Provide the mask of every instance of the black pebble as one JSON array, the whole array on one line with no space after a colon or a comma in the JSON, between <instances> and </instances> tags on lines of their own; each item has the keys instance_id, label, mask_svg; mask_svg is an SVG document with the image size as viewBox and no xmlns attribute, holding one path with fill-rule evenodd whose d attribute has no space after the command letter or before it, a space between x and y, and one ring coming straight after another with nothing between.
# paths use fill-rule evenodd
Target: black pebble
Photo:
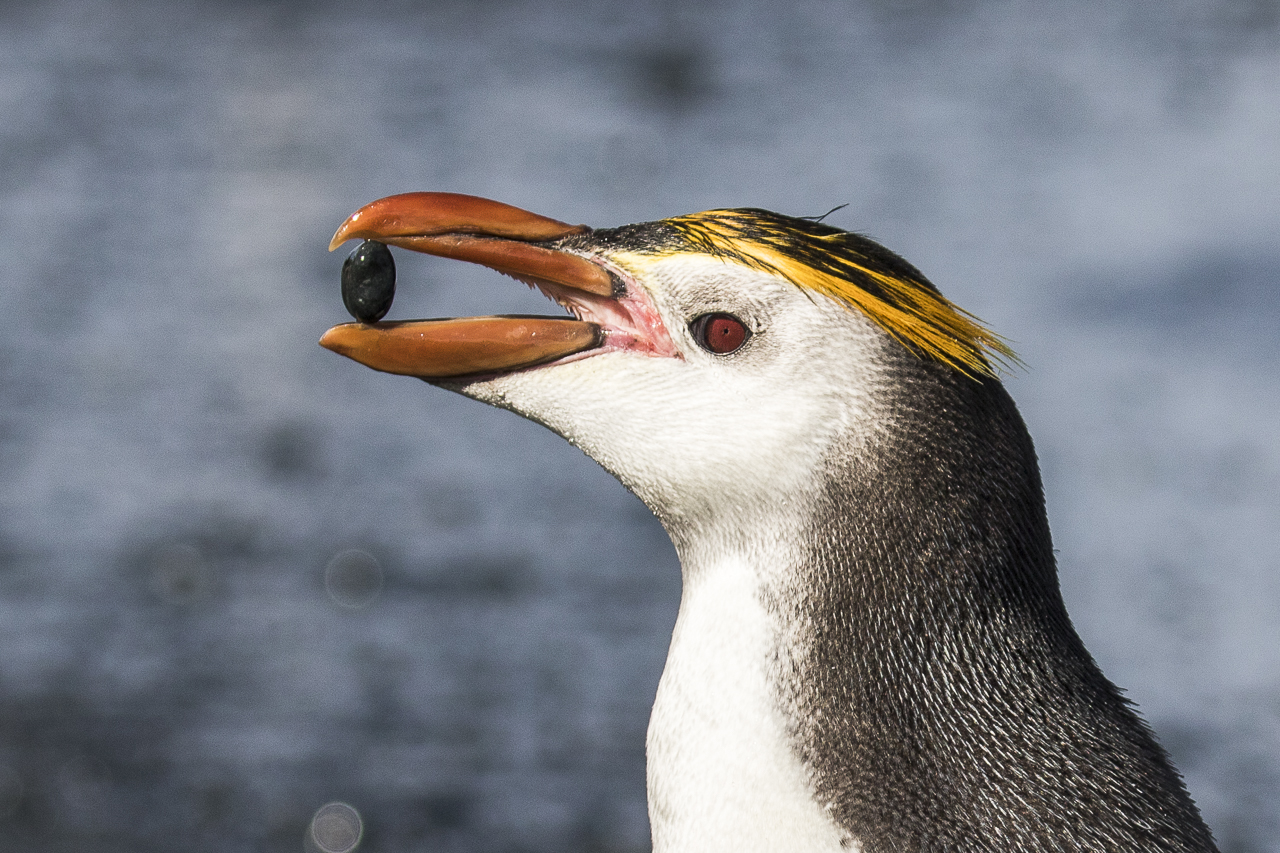
<instances>
[{"instance_id":1,"label":"black pebble","mask_svg":"<svg viewBox=\"0 0 1280 853\"><path fill-rule=\"evenodd\" d=\"M395 265L392 255L386 245L372 240L364 240L344 261L341 276L341 287L343 302L349 313L357 320L363 323L373 323L385 316L393 302L395 290Z\"/></svg>"}]
</instances>

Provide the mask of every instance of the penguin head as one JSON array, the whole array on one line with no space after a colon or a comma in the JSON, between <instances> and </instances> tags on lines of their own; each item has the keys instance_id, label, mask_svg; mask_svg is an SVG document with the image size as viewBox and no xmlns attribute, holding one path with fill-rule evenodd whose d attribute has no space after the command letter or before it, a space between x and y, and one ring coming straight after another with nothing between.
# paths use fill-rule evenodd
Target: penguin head
<instances>
[{"instance_id":1,"label":"penguin head","mask_svg":"<svg viewBox=\"0 0 1280 853\"><path fill-rule=\"evenodd\" d=\"M817 222L754 209L719 210L611 229L575 227L483 199L439 193L416 193L380 200L354 213L336 233L333 246L356 236L481 263L536 286L572 315L567 343L546 349L545 340L561 330L533 326L531 317L340 325L327 332L321 344L376 369L411 375L541 423L587 453L642 499L671 530L732 519L738 529L765 515L776 515L787 496L812 489L820 461L835 441L874 442L878 425L889 419L894 367L904 357L940 363L972 378L991 374L993 362L1013 355L999 339L939 294L913 266L870 240ZM514 349L461 358L461 351L499 334L515 338ZM472 323L460 340L440 341L461 322Z\"/></svg>"}]
</instances>

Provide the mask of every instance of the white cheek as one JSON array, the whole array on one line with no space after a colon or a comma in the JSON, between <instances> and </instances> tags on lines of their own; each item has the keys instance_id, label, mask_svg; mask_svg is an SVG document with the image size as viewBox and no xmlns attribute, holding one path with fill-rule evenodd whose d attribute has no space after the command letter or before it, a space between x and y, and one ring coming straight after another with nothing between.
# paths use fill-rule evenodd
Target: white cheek
<instances>
[{"instance_id":1,"label":"white cheek","mask_svg":"<svg viewBox=\"0 0 1280 853\"><path fill-rule=\"evenodd\" d=\"M592 457L622 481L663 518L697 516L750 496L796 494L806 491L835 432L846 432L852 421L869 418L869 403L860 407L856 398L820 392L821 376L801 384L791 375L735 369L733 365L692 364L676 359L609 353L554 367L511 375L466 388L463 393L541 422Z\"/></svg>"},{"instance_id":2,"label":"white cheek","mask_svg":"<svg viewBox=\"0 0 1280 853\"><path fill-rule=\"evenodd\" d=\"M466 393L534 418L576 445L651 503L669 489L681 490L688 499L691 485L714 489L716 479L729 479L727 468L737 467L747 435L740 423L741 403L701 383L688 382L688 364L675 359L659 359L620 353L608 353L549 369L513 375L467 389Z\"/></svg>"},{"instance_id":3,"label":"white cheek","mask_svg":"<svg viewBox=\"0 0 1280 853\"><path fill-rule=\"evenodd\" d=\"M704 527L710 518L733 514L739 523L777 508L778 502L808 493L836 434L847 447L850 434L869 431L877 418L875 403L884 338L862 315L765 273L705 258L689 258L649 264L643 271L656 306L683 357L653 357L630 352L608 352L553 366L515 373L461 389L464 394L540 422L586 452L646 502L670 529L688 520ZM737 354L718 358L697 348L686 328L690 318L713 310L740 315L756 333Z\"/></svg>"}]
</instances>

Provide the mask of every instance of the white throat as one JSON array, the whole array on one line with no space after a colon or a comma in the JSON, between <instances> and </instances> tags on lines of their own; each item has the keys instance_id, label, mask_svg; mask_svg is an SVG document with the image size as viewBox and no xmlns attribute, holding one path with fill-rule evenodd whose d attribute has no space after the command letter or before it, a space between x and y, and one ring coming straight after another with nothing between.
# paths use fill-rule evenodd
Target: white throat
<instances>
[{"instance_id":1,"label":"white throat","mask_svg":"<svg viewBox=\"0 0 1280 853\"><path fill-rule=\"evenodd\" d=\"M814 798L807 774L788 741L788 724L774 685L784 630L768 607L768 579L745 555L720 553L708 560L684 557L684 590L668 656L649 725L647 745L647 780L654 853L828 851L857 852L858 845L846 836Z\"/></svg>"}]
</instances>

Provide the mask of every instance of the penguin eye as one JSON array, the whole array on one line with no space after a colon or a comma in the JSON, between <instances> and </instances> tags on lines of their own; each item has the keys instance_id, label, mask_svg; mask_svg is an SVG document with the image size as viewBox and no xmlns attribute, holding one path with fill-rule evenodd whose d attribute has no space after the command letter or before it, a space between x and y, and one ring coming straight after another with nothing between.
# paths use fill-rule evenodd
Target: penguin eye
<instances>
[{"instance_id":1,"label":"penguin eye","mask_svg":"<svg viewBox=\"0 0 1280 853\"><path fill-rule=\"evenodd\" d=\"M730 314L717 312L699 316L690 322L690 329L698 345L707 351L719 355L729 354L739 349L750 336L750 332L741 320Z\"/></svg>"}]
</instances>

